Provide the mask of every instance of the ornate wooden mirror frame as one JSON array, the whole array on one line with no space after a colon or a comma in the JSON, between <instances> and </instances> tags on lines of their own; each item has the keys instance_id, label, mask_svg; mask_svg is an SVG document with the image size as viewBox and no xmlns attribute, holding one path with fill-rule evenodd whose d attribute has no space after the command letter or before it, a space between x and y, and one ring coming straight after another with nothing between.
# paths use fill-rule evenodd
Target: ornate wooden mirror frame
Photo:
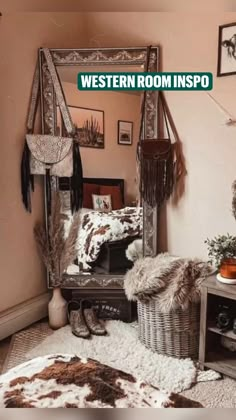
<instances>
[{"instance_id":1,"label":"ornate wooden mirror frame","mask_svg":"<svg viewBox=\"0 0 236 420\"><path fill-rule=\"evenodd\" d=\"M146 47L134 47L130 48L112 48L90 49L50 49L56 66L79 66L116 65L141 66L145 67L147 50ZM41 48L39 52L41 96L42 134L55 134L56 124L56 107L55 94L48 69ZM65 274L62 288L102 288L121 288L123 284L123 275L101 274L90 274L71 275ZM155 256L157 253L157 231L158 209L150 207L144 201L143 206L143 244L145 256ZM147 91L143 136L145 138L157 138L157 126L158 122L157 113L157 100L155 91ZM150 56L149 71L153 72L158 71L159 65L159 47L152 47ZM57 188L57 179L52 177L52 188ZM51 287L50 282L50 276L48 276L48 286ZM47 204L46 193L45 195L45 203ZM46 222L48 220L46 211Z\"/></svg>"}]
</instances>

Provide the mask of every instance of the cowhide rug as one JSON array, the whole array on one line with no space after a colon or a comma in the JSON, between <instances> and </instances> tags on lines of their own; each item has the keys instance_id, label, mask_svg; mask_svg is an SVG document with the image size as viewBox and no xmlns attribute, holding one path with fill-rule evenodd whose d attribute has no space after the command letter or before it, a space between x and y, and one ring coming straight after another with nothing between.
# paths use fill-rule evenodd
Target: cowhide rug
<instances>
[{"instance_id":1,"label":"cowhide rug","mask_svg":"<svg viewBox=\"0 0 236 420\"><path fill-rule=\"evenodd\" d=\"M79 357L70 355L48 355L31 360L12 369L0 377L0 408L143 408L147 407L160 408L199 408L203 406L196 402L174 393L163 393L159 389L149 385L139 380L132 375L105 365L92 359L83 359Z\"/></svg>"}]
</instances>

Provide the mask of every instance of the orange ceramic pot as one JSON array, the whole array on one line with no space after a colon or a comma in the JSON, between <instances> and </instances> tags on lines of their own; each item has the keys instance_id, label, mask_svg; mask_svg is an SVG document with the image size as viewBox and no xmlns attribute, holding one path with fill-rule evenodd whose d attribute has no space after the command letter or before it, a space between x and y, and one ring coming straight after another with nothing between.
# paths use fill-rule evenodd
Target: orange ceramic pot
<instances>
[{"instance_id":1,"label":"orange ceramic pot","mask_svg":"<svg viewBox=\"0 0 236 420\"><path fill-rule=\"evenodd\" d=\"M222 277L232 279L236 279L236 258L227 258L223 260L220 267L220 273Z\"/></svg>"}]
</instances>

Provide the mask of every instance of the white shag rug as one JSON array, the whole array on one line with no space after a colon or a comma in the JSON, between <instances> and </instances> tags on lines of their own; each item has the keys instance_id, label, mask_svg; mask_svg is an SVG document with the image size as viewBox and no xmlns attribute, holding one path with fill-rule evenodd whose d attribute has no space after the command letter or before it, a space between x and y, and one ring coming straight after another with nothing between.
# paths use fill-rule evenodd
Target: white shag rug
<instances>
[{"instance_id":1,"label":"white shag rug","mask_svg":"<svg viewBox=\"0 0 236 420\"><path fill-rule=\"evenodd\" d=\"M68 353L77 355L81 357L92 358L100 362L132 374L161 389L166 391L179 393L191 387L195 382L214 380L221 378L219 374L213 371L199 372L191 359L177 359L157 354L148 349L138 340L137 323L127 324L120 321L107 321L106 326L108 332L108 336L92 336L92 339L87 340L76 337L72 334L69 325L62 328L56 331L35 348L26 354L26 359L30 359L35 357L59 353Z\"/></svg>"}]
</instances>

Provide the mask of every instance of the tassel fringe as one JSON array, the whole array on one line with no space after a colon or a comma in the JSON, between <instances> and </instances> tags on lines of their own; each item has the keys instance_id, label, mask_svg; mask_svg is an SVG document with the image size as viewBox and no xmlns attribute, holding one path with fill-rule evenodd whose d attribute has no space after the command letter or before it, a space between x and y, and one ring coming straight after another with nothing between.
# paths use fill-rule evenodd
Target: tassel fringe
<instances>
[{"instance_id":1,"label":"tassel fringe","mask_svg":"<svg viewBox=\"0 0 236 420\"><path fill-rule=\"evenodd\" d=\"M163 202L169 198L172 192L174 184L174 170L173 155L172 150L165 159L149 159L141 158L141 177L140 192L143 199L147 204L153 207L160 206Z\"/></svg>"},{"instance_id":2,"label":"tassel fringe","mask_svg":"<svg viewBox=\"0 0 236 420\"><path fill-rule=\"evenodd\" d=\"M34 190L34 179L33 175L30 174L30 152L26 140L25 142L21 164L21 187L22 199L25 207L27 211L31 213L31 188L33 192Z\"/></svg>"},{"instance_id":3,"label":"tassel fringe","mask_svg":"<svg viewBox=\"0 0 236 420\"><path fill-rule=\"evenodd\" d=\"M81 208L82 208L83 200L83 174L81 157L79 148L79 144L75 141L73 141L73 175L72 175L70 184L71 186L71 209L72 213L76 212L77 211Z\"/></svg>"},{"instance_id":4,"label":"tassel fringe","mask_svg":"<svg viewBox=\"0 0 236 420\"><path fill-rule=\"evenodd\" d=\"M46 168L46 190L47 202L48 216L52 215L51 214L51 190L50 173L50 169L48 168Z\"/></svg>"}]
</instances>

